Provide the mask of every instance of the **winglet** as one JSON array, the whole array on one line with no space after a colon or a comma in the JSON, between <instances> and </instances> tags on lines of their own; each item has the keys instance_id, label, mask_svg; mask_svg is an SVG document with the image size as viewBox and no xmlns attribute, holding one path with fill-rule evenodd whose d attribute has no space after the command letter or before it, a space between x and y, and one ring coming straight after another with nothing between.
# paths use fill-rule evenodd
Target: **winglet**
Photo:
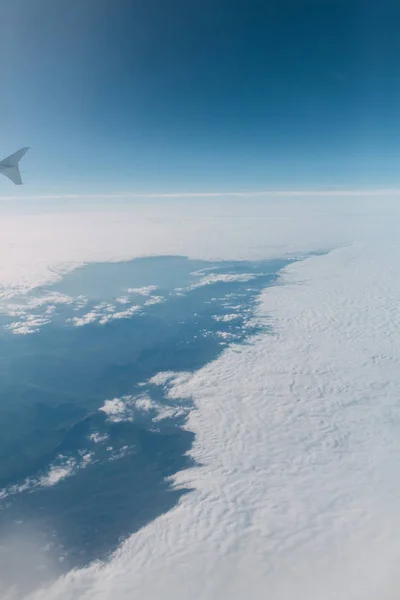
<instances>
[{"instance_id":1,"label":"winglet","mask_svg":"<svg viewBox=\"0 0 400 600\"><path fill-rule=\"evenodd\" d=\"M13 154L0 161L0 173L9 178L14 184L18 185L22 184L21 176L19 168L19 162L29 149L29 147L24 147L19 150Z\"/></svg>"}]
</instances>

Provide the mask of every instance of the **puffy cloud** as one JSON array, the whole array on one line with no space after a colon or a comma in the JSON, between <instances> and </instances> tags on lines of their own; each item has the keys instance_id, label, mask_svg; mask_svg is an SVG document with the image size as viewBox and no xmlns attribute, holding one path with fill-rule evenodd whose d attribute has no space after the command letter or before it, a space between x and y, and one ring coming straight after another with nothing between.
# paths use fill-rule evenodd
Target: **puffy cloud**
<instances>
[{"instance_id":1,"label":"puffy cloud","mask_svg":"<svg viewBox=\"0 0 400 600\"><path fill-rule=\"evenodd\" d=\"M95 433L91 434L90 433L89 438L90 440L96 443L100 443L107 440L108 438L108 434L101 434L98 432Z\"/></svg>"},{"instance_id":2,"label":"puffy cloud","mask_svg":"<svg viewBox=\"0 0 400 600\"><path fill-rule=\"evenodd\" d=\"M157 286L153 285L149 285L151 286L147 286L135 288L128 288L127 291L130 294L138 295L143 296L150 296L152 292L154 292L157 288Z\"/></svg>"},{"instance_id":3,"label":"puffy cloud","mask_svg":"<svg viewBox=\"0 0 400 600\"><path fill-rule=\"evenodd\" d=\"M230 322L238 319L242 316L236 313L231 313L229 314L221 315L217 315L213 316L213 319L218 322Z\"/></svg>"},{"instance_id":4,"label":"puffy cloud","mask_svg":"<svg viewBox=\"0 0 400 600\"><path fill-rule=\"evenodd\" d=\"M36 333L44 325L51 323L56 312L57 306L64 305L72 305L74 310L81 310L87 302L86 298L79 296L75 299L67 295L54 292L45 292L37 296L29 297L23 304L19 296L20 303L15 302L16 293L10 293L7 300L12 299L12 302L2 302L0 306L0 311L4 314L10 317L15 317L20 319L4 326L15 334L29 334ZM41 312L35 313L39 310Z\"/></svg>"},{"instance_id":5,"label":"puffy cloud","mask_svg":"<svg viewBox=\"0 0 400 600\"><path fill-rule=\"evenodd\" d=\"M227 274L213 273L206 276L199 281L191 285L189 289L194 289L208 285L212 285L218 283L245 282L247 282L257 278L258 275L250 273L236 274Z\"/></svg>"},{"instance_id":6,"label":"puffy cloud","mask_svg":"<svg viewBox=\"0 0 400 600\"><path fill-rule=\"evenodd\" d=\"M164 397L162 402L154 400L148 393L142 393L138 395L129 395L105 401L103 405L99 410L105 413L110 421L114 422L131 421L140 420L141 416L145 415L154 422L161 421L164 419L175 418L187 415L190 409L185 398L181 398L179 394L174 394L173 387L178 382L187 380L188 374L168 373L162 373L156 374L148 383L165 388Z\"/></svg>"},{"instance_id":7,"label":"puffy cloud","mask_svg":"<svg viewBox=\"0 0 400 600\"><path fill-rule=\"evenodd\" d=\"M107 415L108 419L114 422L119 422L130 418L126 416L128 410L127 401L130 397L127 397L123 399L116 398L111 400L106 400L103 405L99 410L103 412Z\"/></svg>"},{"instance_id":8,"label":"puffy cloud","mask_svg":"<svg viewBox=\"0 0 400 600\"><path fill-rule=\"evenodd\" d=\"M145 301L144 305L146 306L150 306L155 304L159 304L164 302L167 300L162 296L152 296L147 300Z\"/></svg>"},{"instance_id":9,"label":"puffy cloud","mask_svg":"<svg viewBox=\"0 0 400 600\"><path fill-rule=\"evenodd\" d=\"M0 500L23 492L34 490L39 487L50 487L55 485L65 478L73 475L79 469L87 467L92 461L93 453L85 450L81 450L78 457L70 457L60 454L48 468L37 477L30 477L21 483L0 490Z\"/></svg>"},{"instance_id":10,"label":"puffy cloud","mask_svg":"<svg viewBox=\"0 0 400 600\"><path fill-rule=\"evenodd\" d=\"M115 306L109 303L100 303L94 307L87 313L81 316L71 318L70 320L74 325L78 327L97 322L103 325L114 320L129 318L134 314L139 312L141 307L137 305L133 305L123 311L117 310Z\"/></svg>"},{"instance_id":11,"label":"puffy cloud","mask_svg":"<svg viewBox=\"0 0 400 600\"><path fill-rule=\"evenodd\" d=\"M4 326L15 334L25 335L34 333L38 331L42 326L47 324L51 322L51 318L48 316L44 316L32 314L27 314L22 317L20 321L16 321L11 324Z\"/></svg>"}]
</instances>

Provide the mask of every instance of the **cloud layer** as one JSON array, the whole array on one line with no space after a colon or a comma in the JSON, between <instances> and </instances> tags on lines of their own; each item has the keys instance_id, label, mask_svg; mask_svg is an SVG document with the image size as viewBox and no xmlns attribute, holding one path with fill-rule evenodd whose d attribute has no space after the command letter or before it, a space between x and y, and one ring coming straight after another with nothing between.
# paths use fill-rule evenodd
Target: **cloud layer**
<instances>
[{"instance_id":1,"label":"cloud layer","mask_svg":"<svg viewBox=\"0 0 400 600\"><path fill-rule=\"evenodd\" d=\"M138 594L150 599L219 598L224 599L265 598L266 589L273 599L288 600L294 597L310 599L389 599L398 587L397 567L400 545L395 533L400 525L397 506L400 489L397 473L400 450L400 368L400 320L397 305L400 294L400 261L391 261L391 269L382 272L381 264L391 247L384 245L380 248L358 247L342 249L326 257L316 257L287 269L282 286L265 291L260 311L273 317L275 336L259 335L251 346L226 351L220 359L174 387L175 397L193 396L198 409L189 416L188 427L197 434L193 455L203 467L177 475L176 485L193 485L196 491L183 498L178 508L154 522L127 541L108 566L68 575L45 596L52 599L132 597Z\"/></svg>"},{"instance_id":2,"label":"cloud layer","mask_svg":"<svg viewBox=\"0 0 400 600\"><path fill-rule=\"evenodd\" d=\"M115 200L124 199L129 200L142 199L178 199L182 198L186 199L199 198L237 198L252 199L256 198L297 197L309 199L311 197L339 197L400 196L400 189L396 188L378 188L374 189L350 188L336 188L317 189L278 189L233 191L197 192L178 192L144 193L136 192L92 193L85 194L75 193L51 194L30 194L0 195L0 201L19 200L52 200L56 201L63 200Z\"/></svg>"},{"instance_id":3,"label":"cloud layer","mask_svg":"<svg viewBox=\"0 0 400 600\"><path fill-rule=\"evenodd\" d=\"M163 515L126 541L108 564L70 573L31 598L53 600L130 598L138 596L151 600L215 599L334 600L395 600L398 590L399 530L400 382L400 248L397 241L398 205L389 198L378 204L373 198L320 205L313 201L225 206L191 206L186 212L149 210L68 215L9 217L16 238L9 262L2 258L4 295L14 288L22 289L49 277L48 266L155 253L177 253L206 258L264 258L338 247L328 255L316 256L288 267L279 285L264 292L258 315L269 319L274 333L257 335L249 345L227 349L219 359L190 377L171 379L170 398L193 398L197 409L191 412L186 426L196 434L193 455L201 466L175 476L176 485L194 487L173 511ZM56 250L55 233L63 220L65 241ZM27 225L40 222L43 247ZM0 243L12 248L10 236ZM169 375L159 374L159 381L169 381ZM104 249L104 231L110 243Z\"/></svg>"}]
</instances>

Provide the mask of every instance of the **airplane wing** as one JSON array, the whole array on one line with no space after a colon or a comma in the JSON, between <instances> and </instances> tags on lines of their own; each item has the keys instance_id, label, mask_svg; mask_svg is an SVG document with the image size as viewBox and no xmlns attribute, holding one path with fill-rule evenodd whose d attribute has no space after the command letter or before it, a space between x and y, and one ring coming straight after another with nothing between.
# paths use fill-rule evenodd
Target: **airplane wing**
<instances>
[{"instance_id":1,"label":"airplane wing","mask_svg":"<svg viewBox=\"0 0 400 600\"><path fill-rule=\"evenodd\" d=\"M22 183L21 175L18 166L14 167L0 167L0 173L10 179L13 183L17 185L21 185Z\"/></svg>"},{"instance_id":2,"label":"airplane wing","mask_svg":"<svg viewBox=\"0 0 400 600\"><path fill-rule=\"evenodd\" d=\"M13 183L17 185L21 185L22 181L18 163L25 154L29 149L29 147L24 147L1 161L0 162L0 173L10 179Z\"/></svg>"}]
</instances>

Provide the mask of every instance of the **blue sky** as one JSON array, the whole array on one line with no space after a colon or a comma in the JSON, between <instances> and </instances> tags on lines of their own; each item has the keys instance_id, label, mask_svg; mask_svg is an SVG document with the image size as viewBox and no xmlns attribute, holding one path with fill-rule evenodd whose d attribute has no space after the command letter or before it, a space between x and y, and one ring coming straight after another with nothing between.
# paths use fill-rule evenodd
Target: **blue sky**
<instances>
[{"instance_id":1,"label":"blue sky","mask_svg":"<svg viewBox=\"0 0 400 600\"><path fill-rule=\"evenodd\" d=\"M400 5L396 1L346 0L103 0L4 0L0 28L1 72L0 112L2 116L1 155L5 155L27 144L33 148L23 163L26 193L166 192L316 188L329 187L400 187L400 65ZM1 180L0 196L11 192L7 180Z\"/></svg>"}]
</instances>

